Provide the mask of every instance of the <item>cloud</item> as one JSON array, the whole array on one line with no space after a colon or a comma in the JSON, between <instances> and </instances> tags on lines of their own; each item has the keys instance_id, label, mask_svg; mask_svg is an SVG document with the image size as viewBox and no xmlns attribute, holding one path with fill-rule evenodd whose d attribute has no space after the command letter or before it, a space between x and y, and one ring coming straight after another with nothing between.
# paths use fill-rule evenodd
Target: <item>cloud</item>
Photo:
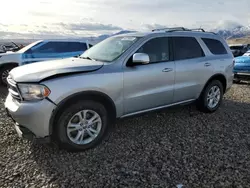
<instances>
[{"instance_id":1,"label":"cloud","mask_svg":"<svg viewBox=\"0 0 250 188\"><path fill-rule=\"evenodd\" d=\"M16 1L12 11L12 16L8 16L8 10L3 9L0 13L0 31L5 31L17 33L26 36L31 33L41 33L46 31L51 33L69 36L77 35L82 36L93 36L104 34L110 34L122 30L151 30L156 28L171 27L181 27L193 28L201 27L207 30L215 28L224 28L236 27L242 25L246 26L250 23L249 0L241 0L240 4L234 0L218 0L214 1L200 0L194 0L190 1L182 0L128 0L124 1L110 0L55 0L51 1L47 0L38 0L34 1L28 0ZM12 6L11 1L6 1L7 6ZM231 11L237 9L240 5L240 11Z\"/></svg>"},{"instance_id":2,"label":"cloud","mask_svg":"<svg viewBox=\"0 0 250 188\"><path fill-rule=\"evenodd\" d=\"M67 24L61 23L61 25L65 27L67 29L77 31L85 30L90 31L95 31L100 30L105 31L103 30L110 31L122 30L122 28L118 26L115 26L111 24L92 23L73 23Z\"/></svg>"},{"instance_id":3,"label":"cloud","mask_svg":"<svg viewBox=\"0 0 250 188\"><path fill-rule=\"evenodd\" d=\"M112 34L118 31L124 30L121 27L110 24L105 24L90 22L89 23L87 18L86 22L76 23L61 23L63 22L51 24L50 23L36 24L33 23L31 28L28 24L22 24L16 25L10 24L6 25L0 24L0 38L5 39L10 38L14 39L25 38L35 38L39 39L52 38L78 38L83 37L98 36L102 34ZM21 29L17 32L15 31L11 31L11 28L19 28ZM4 31L4 28L9 28L9 30Z\"/></svg>"},{"instance_id":4,"label":"cloud","mask_svg":"<svg viewBox=\"0 0 250 188\"><path fill-rule=\"evenodd\" d=\"M178 25L174 24L165 25L154 23L152 24L144 24L142 25L145 30L162 29L160 28L178 27ZM179 27L181 27L180 25Z\"/></svg>"},{"instance_id":5,"label":"cloud","mask_svg":"<svg viewBox=\"0 0 250 188\"><path fill-rule=\"evenodd\" d=\"M221 29L231 30L237 28L243 27L243 24L240 23L236 21L230 20L220 20L216 25L215 23L214 29L220 30Z\"/></svg>"}]
</instances>

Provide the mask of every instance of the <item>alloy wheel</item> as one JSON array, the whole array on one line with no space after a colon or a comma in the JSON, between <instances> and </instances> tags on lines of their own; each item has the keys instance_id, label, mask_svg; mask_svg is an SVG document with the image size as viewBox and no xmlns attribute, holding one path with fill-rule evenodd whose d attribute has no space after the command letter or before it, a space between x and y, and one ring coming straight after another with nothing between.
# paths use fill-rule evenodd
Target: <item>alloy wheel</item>
<instances>
[{"instance_id":1,"label":"alloy wheel","mask_svg":"<svg viewBox=\"0 0 250 188\"><path fill-rule=\"evenodd\" d=\"M102 120L99 114L96 112L92 110L83 110L79 112L78 112L74 115L73 116L68 123L67 128L67 135L68 137L74 144L81 145L87 144L93 141L98 135L99 134L102 127Z\"/></svg>"}]
</instances>

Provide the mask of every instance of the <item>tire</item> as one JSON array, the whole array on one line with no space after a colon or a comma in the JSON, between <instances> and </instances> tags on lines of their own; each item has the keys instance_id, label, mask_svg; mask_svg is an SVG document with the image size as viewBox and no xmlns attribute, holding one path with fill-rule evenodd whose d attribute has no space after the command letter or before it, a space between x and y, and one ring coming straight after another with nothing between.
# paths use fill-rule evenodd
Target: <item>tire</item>
<instances>
[{"instance_id":1,"label":"tire","mask_svg":"<svg viewBox=\"0 0 250 188\"><path fill-rule=\"evenodd\" d=\"M77 101L77 103L73 104L65 109L60 115L56 121L55 136L58 143L58 146L61 148L72 152L83 151L94 147L101 143L102 140L106 137L110 127L111 127L110 123L111 121L108 115L106 108L100 103L94 101L88 100L85 100L81 101ZM67 128L68 124L76 118L77 120L80 116L74 114L84 110L89 110L89 112L85 114L89 115L93 112L94 112L98 114L100 119L101 119L101 128L99 128L99 132L97 135L91 142L83 144L73 142L70 137L74 137L71 133L78 134L80 132L79 130L70 132L70 136L67 130L70 130ZM89 137L87 129L84 132L85 136ZM95 124L98 126L99 122ZM78 140L82 138L80 136L80 138Z\"/></svg>"},{"instance_id":2,"label":"tire","mask_svg":"<svg viewBox=\"0 0 250 188\"><path fill-rule=\"evenodd\" d=\"M6 73L7 73L14 68L18 66L14 65L5 65L7 66L2 66L4 67L0 68L0 85L5 86L7 85L7 79L6 81L7 77Z\"/></svg>"},{"instance_id":3,"label":"tire","mask_svg":"<svg viewBox=\"0 0 250 188\"><path fill-rule=\"evenodd\" d=\"M216 111L220 106L222 102L223 96L223 87L222 83L218 80L212 80L204 89L199 98L197 102L197 106L198 110L199 110L206 113L212 113ZM217 96L218 104L214 103L214 106L209 105L208 99L208 95L211 94L211 89L213 88L218 88L219 92L220 92L220 96Z\"/></svg>"}]
</instances>

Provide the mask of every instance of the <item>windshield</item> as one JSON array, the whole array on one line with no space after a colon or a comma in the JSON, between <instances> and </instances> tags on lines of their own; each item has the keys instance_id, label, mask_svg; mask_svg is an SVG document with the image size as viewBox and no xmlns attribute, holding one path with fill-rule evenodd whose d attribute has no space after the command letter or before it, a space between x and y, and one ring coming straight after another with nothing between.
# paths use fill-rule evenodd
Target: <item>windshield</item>
<instances>
[{"instance_id":1,"label":"windshield","mask_svg":"<svg viewBox=\"0 0 250 188\"><path fill-rule=\"evenodd\" d=\"M139 39L139 37L127 36L123 37L119 36L120 37L113 37L106 39L95 45L83 53L80 57L80 58L84 58L101 61L110 62L114 61L114 60L120 56L134 43Z\"/></svg>"},{"instance_id":2,"label":"windshield","mask_svg":"<svg viewBox=\"0 0 250 188\"><path fill-rule=\"evenodd\" d=\"M38 41L34 42L22 48L18 51L16 52L24 53L25 52L32 47L41 43L41 41Z\"/></svg>"}]
</instances>

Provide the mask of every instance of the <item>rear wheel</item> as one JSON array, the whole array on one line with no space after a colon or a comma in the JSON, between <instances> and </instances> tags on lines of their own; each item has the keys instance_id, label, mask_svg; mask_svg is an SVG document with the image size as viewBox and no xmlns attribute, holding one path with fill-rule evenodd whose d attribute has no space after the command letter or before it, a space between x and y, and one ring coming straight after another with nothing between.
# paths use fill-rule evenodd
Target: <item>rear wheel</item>
<instances>
[{"instance_id":1,"label":"rear wheel","mask_svg":"<svg viewBox=\"0 0 250 188\"><path fill-rule=\"evenodd\" d=\"M7 84L7 78L9 74L9 73L12 69L16 67L16 65L5 65L7 66L3 66L0 70L0 85L6 86Z\"/></svg>"},{"instance_id":2,"label":"rear wheel","mask_svg":"<svg viewBox=\"0 0 250 188\"><path fill-rule=\"evenodd\" d=\"M80 101L75 104L73 104L66 109L60 116L57 121L56 130L55 134L60 147L65 149L69 151L81 151L92 148L96 146L103 140L107 133L110 126L109 124L109 120L106 108L100 103L88 100L84 101Z\"/></svg>"},{"instance_id":3,"label":"rear wheel","mask_svg":"<svg viewBox=\"0 0 250 188\"><path fill-rule=\"evenodd\" d=\"M203 112L210 113L214 112L218 109L221 104L223 97L223 87L222 83L218 80L214 80L210 82L203 91L200 97L197 102L198 102L197 105L198 109Z\"/></svg>"}]
</instances>

